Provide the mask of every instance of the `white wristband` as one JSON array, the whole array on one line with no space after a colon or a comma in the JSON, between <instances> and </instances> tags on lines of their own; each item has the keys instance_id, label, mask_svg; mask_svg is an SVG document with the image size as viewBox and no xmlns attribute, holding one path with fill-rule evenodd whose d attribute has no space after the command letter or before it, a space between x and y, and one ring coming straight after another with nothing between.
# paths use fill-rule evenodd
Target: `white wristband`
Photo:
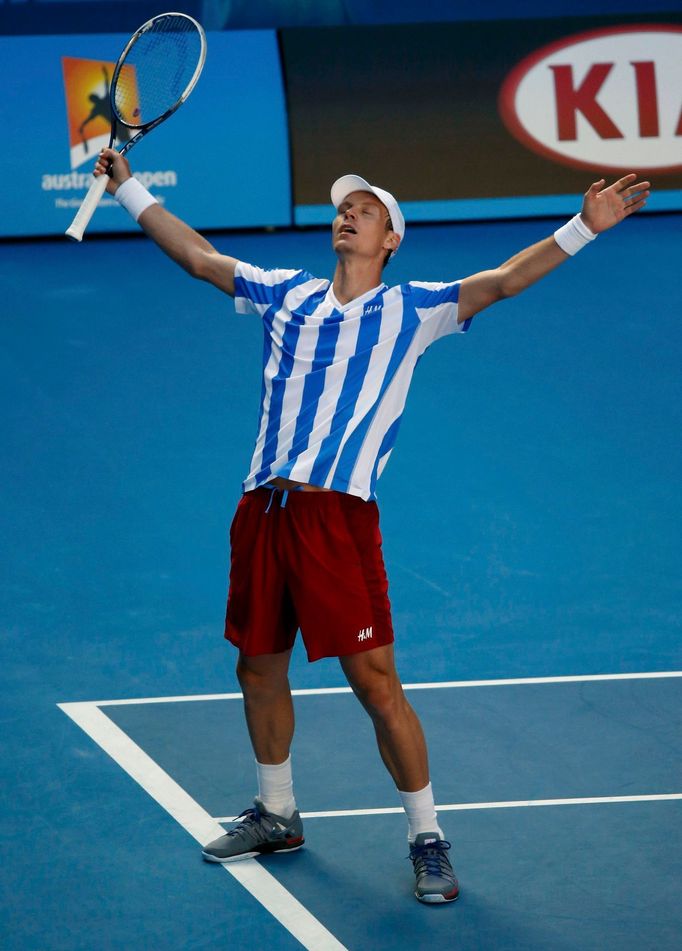
<instances>
[{"instance_id":1,"label":"white wristband","mask_svg":"<svg viewBox=\"0 0 682 951\"><path fill-rule=\"evenodd\" d=\"M132 177L125 181L119 186L114 194L115 200L137 221L142 213L153 203L157 203L157 200L136 178Z\"/></svg>"},{"instance_id":2,"label":"white wristband","mask_svg":"<svg viewBox=\"0 0 682 951\"><path fill-rule=\"evenodd\" d=\"M579 213L565 224L554 232L555 241L562 250L569 255L573 255L591 241L598 237L583 222Z\"/></svg>"}]
</instances>

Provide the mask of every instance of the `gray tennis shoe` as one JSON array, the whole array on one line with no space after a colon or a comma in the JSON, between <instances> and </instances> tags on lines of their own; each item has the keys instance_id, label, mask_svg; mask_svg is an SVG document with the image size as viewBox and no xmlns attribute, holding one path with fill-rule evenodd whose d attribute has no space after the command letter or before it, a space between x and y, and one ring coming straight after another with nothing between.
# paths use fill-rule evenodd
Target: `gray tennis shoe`
<instances>
[{"instance_id":1,"label":"gray tennis shoe","mask_svg":"<svg viewBox=\"0 0 682 951\"><path fill-rule=\"evenodd\" d=\"M416 888L415 895L419 901L426 903L440 903L454 901L459 895L459 885L447 854L451 846L449 842L440 839L437 833L422 833L416 836L415 842L411 844L409 857L413 863L416 876Z\"/></svg>"},{"instance_id":2,"label":"gray tennis shoe","mask_svg":"<svg viewBox=\"0 0 682 951\"><path fill-rule=\"evenodd\" d=\"M236 827L203 848L202 855L206 861L225 863L242 860L280 851L291 851L299 849L304 843L303 828L298 809L289 819L279 816L266 810L261 800L256 797L254 807L246 810L236 818L242 820Z\"/></svg>"}]
</instances>

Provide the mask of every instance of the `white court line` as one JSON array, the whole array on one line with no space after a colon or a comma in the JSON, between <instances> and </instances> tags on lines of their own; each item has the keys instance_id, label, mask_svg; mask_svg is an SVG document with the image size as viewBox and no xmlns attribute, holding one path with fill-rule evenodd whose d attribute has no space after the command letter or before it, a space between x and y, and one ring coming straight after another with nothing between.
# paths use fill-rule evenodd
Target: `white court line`
<instances>
[{"instance_id":1,"label":"white court line","mask_svg":"<svg viewBox=\"0 0 682 951\"><path fill-rule=\"evenodd\" d=\"M581 805L682 800L682 792L672 794L657 794L611 797L596 797L488 802L435 805L436 811L463 811L541 806ZM349 817L400 814L404 812L402 807L377 808L310 812L301 813L301 819ZM233 815L226 817L214 817L217 823L229 823L235 820Z\"/></svg>"},{"instance_id":2,"label":"white court line","mask_svg":"<svg viewBox=\"0 0 682 951\"><path fill-rule=\"evenodd\" d=\"M545 677L468 681L461 681L403 684L403 689L408 690L479 687L608 681L677 678L682 677L682 670L662 672L628 673ZM217 694L191 695L90 701L96 706L111 706L162 703L242 699L242 692ZM351 688L347 686L341 687L295 689L291 691L293 696L326 695L351 693Z\"/></svg>"},{"instance_id":3,"label":"white court line","mask_svg":"<svg viewBox=\"0 0 682 951\"><path fill-rule=\"evenodd\" d=\"M100 710L100 706L112 706L242 699L242 693L215 694L59 703L58 707L76 723L165 809L191 835L202 844L222 834L221 822L231 822L233 817L213 818L122 730ZM306 948L316 951L345 951L344 946L292 895L256 861L248 860L234 865L222 866L242 885ZM682 671L630 673L404 684L406 690L436 689L676 678L682 677ZM682 799L682 794L644 796L449 804L436 807L440 811L551 805L583 804ZM319 818L402 813L402 808L391 808L303 813L304 818ZM350 694L350 687L296 689L291 692L298 696Z\"/></svg>"},{"instance_id":4,"label":"white court line","mask_svg":"<svg viewBox=\"0 0 682 951\"><path fill-rule=\"evenodd\" d=\"M146 753L92 702L58 703L59 708L73 720L191 835L202 844L223 834L223 828L194 800ZM345 947L290 893L256 860L245 860L236 864L222 866L309 951L348 951Z\"/></svg>"}]
</instances>

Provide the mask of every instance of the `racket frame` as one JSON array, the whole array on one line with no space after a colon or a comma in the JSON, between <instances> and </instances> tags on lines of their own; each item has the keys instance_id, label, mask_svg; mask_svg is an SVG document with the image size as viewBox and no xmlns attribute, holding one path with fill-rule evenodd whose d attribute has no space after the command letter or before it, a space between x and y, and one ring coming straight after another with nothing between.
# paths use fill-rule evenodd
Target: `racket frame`
<instances>
[{"instance_id":1,"label":"racket frame","mask_svg":"<svg viewBox=\"0 0 682 951\"><path fill-rule=\"evenodd\" d=\"M117 151L123 156L150 131L170 117L187 99L196 85L204 66L207 46L205 32L200 23L194 18L187 14L175 12L167 12L155 16L147 21L132 35L118 59L113 74L109 92L112 121L109 148L115 147L117 124L138 132ZM151 121L143 124L133 124L122 120L115 106L115 93L117 81L129 51L143 34L149 31L157 21L170 17L178 17L193 22L200 39L200 53L195 70L183 93L173 106ZM94 178L71 224L64 234L78 242L82 241L83 234L106 188L109 176L103 175Z\"/></svg>"},{"instance_id":2,"label":"racket frame","mask_svg":"<svg viewBox=\"0 0 682 951\"><path fill-rule=\"evenodd\" d=\"M186 100L194 89L203 69L206 56L206 42L205 31L196 19L187 14L174 12L170 12L154 16L139 28L130 38L116 64L110 86L110 102L113 122L112 129L112 144L115 139L115 131L117 123L127 128L140 130L119 151L122 156L145 135L172 115ZM169 17L179 17L192 22L197 30L200 38L201 48L199 59L193 75L181 96L174 105L159 116L147 123L137 124L127 122L120 117L115 104L115 91L119 75L125 63L126 58L130 50L142 35L150 30L157 21Z\"/></svg>"}]
</instances>

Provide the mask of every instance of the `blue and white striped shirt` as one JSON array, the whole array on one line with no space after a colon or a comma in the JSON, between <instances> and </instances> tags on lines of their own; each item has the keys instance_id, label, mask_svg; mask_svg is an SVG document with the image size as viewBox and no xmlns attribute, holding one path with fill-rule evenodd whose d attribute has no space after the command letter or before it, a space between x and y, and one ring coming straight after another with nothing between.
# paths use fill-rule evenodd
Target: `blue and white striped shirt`
<instances>
[{"instance_id":1,"label":"blue and white striped shirt","mask_svg":"<svg viewBox=\"0 0 682 951\"><path fill-rule=\"evenodd\" d=\"M238 313L259 313L264 324L263 387L256 445L243 491L250 491L277 476L374 500L375 486L393 449L415 365L428 346L443 335L467 331L471 320L457 324L458 283L412 282L388 288L384 283L346 304L338 303L329 280L318 279L303 270L264 270L239 261L235 274L235 305Z\"/></svg>"}]
</instances>

